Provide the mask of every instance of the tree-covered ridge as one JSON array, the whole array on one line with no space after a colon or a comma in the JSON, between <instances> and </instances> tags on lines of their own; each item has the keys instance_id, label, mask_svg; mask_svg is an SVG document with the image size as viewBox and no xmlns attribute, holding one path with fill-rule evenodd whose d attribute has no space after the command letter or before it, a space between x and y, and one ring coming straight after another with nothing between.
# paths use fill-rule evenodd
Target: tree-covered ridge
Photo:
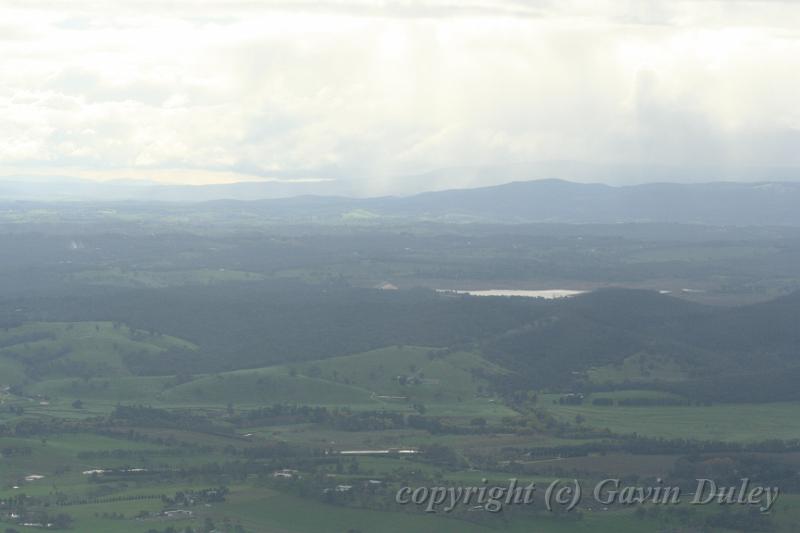
<instances>
[{"instance_id":1,"label":"tree-covered ridge","mask_svg":"<svg viewBox=\"0 0 800 533\"><path fill-rule=\"evenodd\" d=\"M163 376L231 371L291 364L310 380L334 375L328 364L304 365L300 363L335 358L344 365L343 356L394 346L428 346L432 350L475 352L498 365L499 372L483 370L488 380L505 392L530 389L585 390L636 383L649 387L729 401L756 389L759 401L794 398L790 383L798 367L796 348L800 299L795 294L770 302L735 308L703 306L650 291L602 289L582 296L560 300L473 297L420 289L395 291L249 282L155 289L100 289L63 298L32 297L7 303L25 309L16 318L37 317L40 322L8 327L1 338L0 361L7 370L8 380L137 375ZM416 364L408 351L406 368ZM369 368L369 355L364 356L363 368Z\"/></svg>"}]
</instances>

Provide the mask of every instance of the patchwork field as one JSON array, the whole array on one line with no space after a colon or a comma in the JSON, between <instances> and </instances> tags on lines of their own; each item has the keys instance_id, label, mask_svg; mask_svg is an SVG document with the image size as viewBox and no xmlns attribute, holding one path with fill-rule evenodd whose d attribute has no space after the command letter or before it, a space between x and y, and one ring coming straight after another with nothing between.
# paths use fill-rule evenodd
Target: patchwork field
<instances>
[{"instance_id":1,"label":"patchwork field","mask_svg":"<svg viewBox=\"0 0 800 533\"><path fill-rule=\"evenodd\" d=\"M723 404L708 406L649 406L645 407L597 406L591 404L592 395L583 405L562 405L552 402L555 398L551 396L544 396L542 407L562 421L575 423L578 416L581 425L598 429L608 429L615 433L626 434L636 434L654 437L743 442L756 442L768 439L800 439L800 419L795 415L800 407L800 403L794 402L755 404ZM619 397L620 394L598 394L597 397ZM646 397L659 397L651 392L647 392Z\"/></svg>"},{"instance_id":2,"label":"patchwork field","mask_svg":"<svg viewBox=\"0 0 800 533\"><path fill-rule=\"evenodd\" d=\"M309 533L382 531L463 532L634 532L686 527L719 519L716 509L687 509L658 515L636 509L582 504L574 513L559 517L536 509L495 515L479 508L432 514L395 504L392 493L400 486L477 485L520 477L545 486L554 478L578 478L588 484L611 474L641 478L675 476L685 455L631 453L617 448L636 436L739 443L800 438L800 422L795 423L796 402L701 405L675 394L639 388L592 393L573 405L566 395L533 390L511 399L498 394L495 381L511 374L476 351L445 350L418 346L395 346L326 359L225 372L148 376L134 375L125 362L138 353L156 357L170 349L195 350L195 345L173 337L149 333L111 322L85 323L35 323L5 330L0 337L0 374L8 383L0 398L0 427L16 428L0 438L0 501L15 501L23 494L42 509L69 516L71 531L123 533L198 531ZM683 377L669 362L631 358L614 367L596 368L594 379L634 383L637 376ZM796 517L796 496L788 495L770 517L772 530L785 531ZM205 491L224 486L225 498L190 505L170 503L174 495ZM787 468L799 461L788 453L765 457ZM64 371L60 365L88 370L88 376ZM574 451L595 445L611 452ZM282 471L292 472L288 481L274 477ZM709 455L708 461L739 459ZM176 517L166 513L176 509L187 513ZM411 450L415 453L402 457L395 450Z\"/></svg>"}]
</instances>

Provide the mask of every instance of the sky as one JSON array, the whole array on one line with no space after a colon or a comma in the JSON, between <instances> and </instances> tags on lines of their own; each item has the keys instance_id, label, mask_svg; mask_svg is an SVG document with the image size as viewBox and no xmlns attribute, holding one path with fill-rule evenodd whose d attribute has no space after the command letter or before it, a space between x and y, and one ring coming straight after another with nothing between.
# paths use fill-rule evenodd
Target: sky
<instances>
[{"instance_id":1,"label":"sky","mask_svg":"<svg viewBox=\"0 0 800 533\"><path fill-rule=\"evenodd\" d=\"M800 1L506 0L136 1L87 1L0 0L0 176L28 179L62 175L100 180L131 179L200 184L264 179L305 182L332 179L363 195L503 181L503 172L430 172L439 169L521 166L560 161L594 165L800 169Z\"/></svg>"}]
</instances>

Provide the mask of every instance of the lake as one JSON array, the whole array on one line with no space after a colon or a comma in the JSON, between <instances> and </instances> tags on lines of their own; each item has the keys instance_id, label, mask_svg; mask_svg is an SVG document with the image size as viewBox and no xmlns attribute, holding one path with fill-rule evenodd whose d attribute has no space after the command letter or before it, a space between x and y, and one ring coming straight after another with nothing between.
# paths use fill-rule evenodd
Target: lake
<instances>
[{"instance_id":1,"label":"lake","mask_svg":"<svg viewBox=\"0 0 800 533\"><path fill-rule=\"evenodd\" d=\"M501 296L512 297L510 296L537 298L551 299L569 297L589 292L584 290L555 289L537 290L524 290L502 289L490 289L488 290L438 290L441 292L450 292L460 294L467 294L475 296Z\"/></svg>"}]
</instances>

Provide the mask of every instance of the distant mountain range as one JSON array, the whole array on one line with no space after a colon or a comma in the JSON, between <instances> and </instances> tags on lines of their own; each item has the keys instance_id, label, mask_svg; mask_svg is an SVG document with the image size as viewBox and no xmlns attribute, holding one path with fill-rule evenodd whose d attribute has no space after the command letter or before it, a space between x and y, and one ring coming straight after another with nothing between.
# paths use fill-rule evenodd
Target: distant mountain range
<instances>
[{"instance_id":1,"label":"distant mountain range","mask_svg":"<svg viewBox=\"0 0 800 533\"><path fill-rule=\"evenodd\" d=\"M223 184L193 185L169 184L140 180L120 180L100 182L73 178L42 178L38 179L14 178L0 180L0 200L41 201L47 202L58 201L88 201L92 202L125 201L199 202L228 199L235 200L261 200L313 194L336 194L331 181L258 181Z\"/></svg>"},{"instance_id":2,"label":"distant mountain range","mask_svg":"<svg viewBox=\"0 0 800 533\"><path fill-rule=\"evenodd\" d=\"M617 186L578 183L560 180L519 181L495 186L430 192L404 197L393 196L366 198L325 196L325 183L246 182L203 186L167 185L139 182L111 182L99 183L75 180L55 183L0 181L0 201L35 201L78 200L95 202L150 201L183 203L212 202L206 207L252 211L280 218L331 220L359 220L404 219L463 222L528 223L535 222L594 223L652 222L663 223L692 223L713 225L800 226L800 182L761 182L757 183L719 182L693 184L663 183Z\"/></svg>"},{"instance_id":3,"label":"distant mountain range","mask_svg":"<svg viewBox=\"0 0 800 533\"><path fill-rule=\"evenodd\" d=\"M719 225L800 225L800 183L727 183L689 184L661 183L615 187L599 184L581 184L557 180L544 180L531 182L517 182L486 188L429 193L385 202L397 211L422 215L445 214L483 217L514 222L560 222L583 223L659 222L697 223Z\"/></svg>"},{"instance_id":4,"label":"distant mountain range","mask_svg":"<svg viewBox=\"0 0 800 533\"><path fill-rule=\"evenodd\" d=\"M431 192L405 197L383 197L362 199L311 196L243 203L237 202L240 209L257 209L273 215L361 219L406 218L437 221L515 223L628 223L633 222L757 226L800 226L800 183L791 182L682 184L666 183L626 186L611 186L600 184L582 184L559 180L539 180L511 183L489 187Z\"/></svg>"}]
</instances>

